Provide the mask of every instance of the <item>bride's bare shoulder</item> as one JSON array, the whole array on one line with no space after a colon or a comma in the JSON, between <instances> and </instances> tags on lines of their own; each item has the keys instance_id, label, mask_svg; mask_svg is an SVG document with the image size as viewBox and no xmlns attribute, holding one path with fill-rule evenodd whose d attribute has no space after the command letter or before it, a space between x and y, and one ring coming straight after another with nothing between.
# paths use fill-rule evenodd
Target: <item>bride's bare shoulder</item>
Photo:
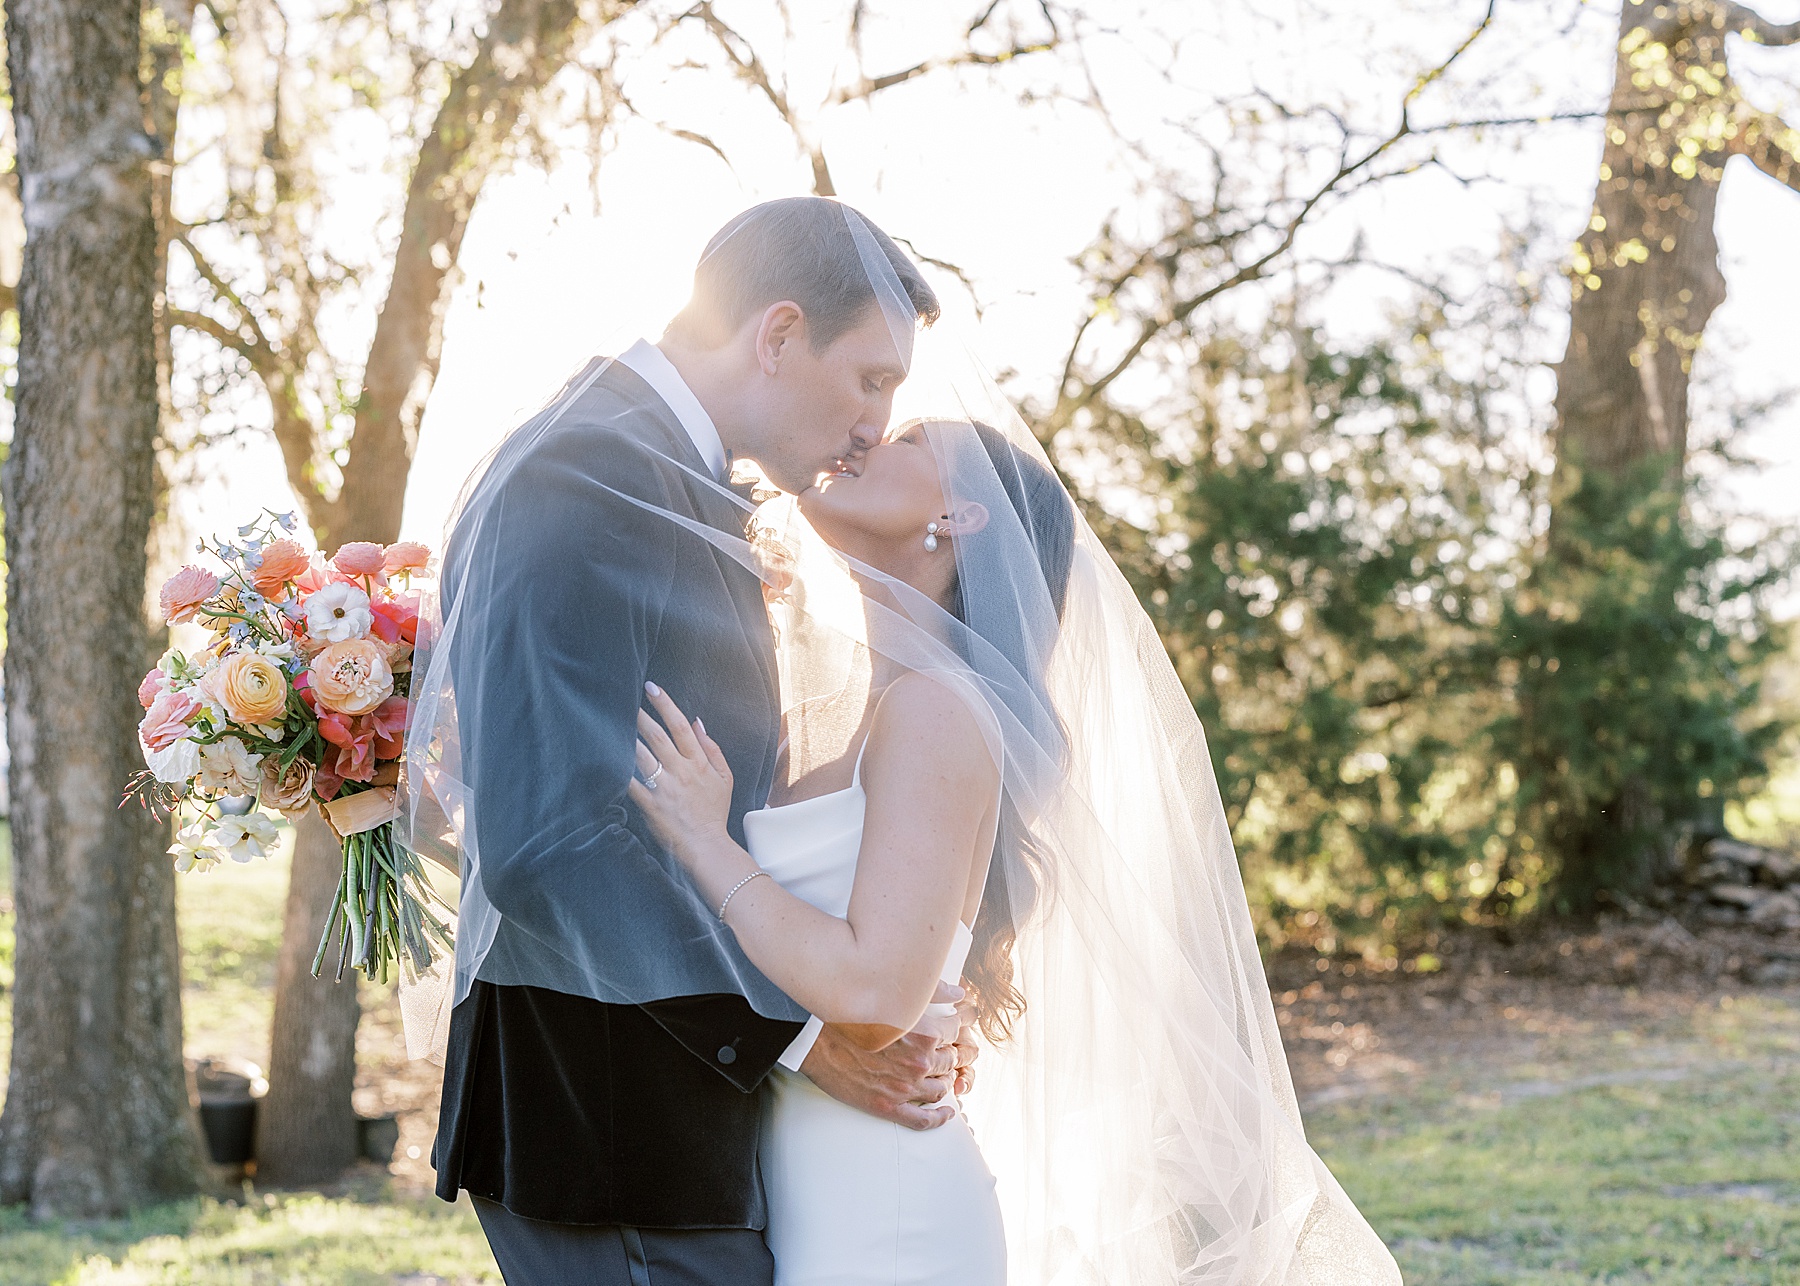
<instances>
[{"instance_id":1,"label":"bride's bare shoulder","mask_svg":"<svg viewBox=\"0 0 1800 1286\"><path fill-rule=\"evenodd\" d=\"M869 753L871 760L890 758L904 764L908 756L922 753L935 768L966 775L975 782L990 781L998 773L976 704L980 699L959 678L914 671L900 676L882 693L870 732Z\"/></svg>"}]
</instances>

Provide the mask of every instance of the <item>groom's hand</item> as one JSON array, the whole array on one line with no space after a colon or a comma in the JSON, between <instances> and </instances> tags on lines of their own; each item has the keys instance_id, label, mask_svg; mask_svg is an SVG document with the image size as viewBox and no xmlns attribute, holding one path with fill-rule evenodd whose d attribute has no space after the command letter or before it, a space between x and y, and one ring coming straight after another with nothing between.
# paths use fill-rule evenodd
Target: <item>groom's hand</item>
<instances>
[{"instance_id":1,"label":"groom's hand","mask_svg":"<svg viewBox=\"0 0 1800 1286\"><path fill-rule=\"evenodd\" d=\"M958 1021L960 1026L954 1051L954 1092L959 1098L967 1095L973 1090L975 1079L974 1065L981 1051L978 1039L979 1032L973 1004L969 999L958 1003Z\"/></svg>"},{"instance_id":2,"label":"groom's hand","mask_svg":"<svg viewBox=\"0 0 1800 1286\"><path fill-rule=\"evenodd\" d=\"M953 1117L956 1109L946 1102L958 1070L961 1017L926 1014L916 1029L877 1051L869 1050L843 1031L827 1023L800 1069L830 1097L874 1116L923 1132L941 1126Z\"/></svg>"}]
</instances>

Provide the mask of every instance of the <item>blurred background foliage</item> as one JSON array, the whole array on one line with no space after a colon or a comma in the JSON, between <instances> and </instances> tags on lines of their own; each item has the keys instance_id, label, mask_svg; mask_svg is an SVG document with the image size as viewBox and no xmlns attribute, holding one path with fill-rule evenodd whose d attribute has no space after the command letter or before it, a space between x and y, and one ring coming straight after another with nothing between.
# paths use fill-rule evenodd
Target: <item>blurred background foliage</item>
<instances>
[{"instance_id":1,"label":"blurred background foliage","mask_svg":"<svg viewBox=\"0 0 1800 1286\"><path fill-rule=\"evenodd\" d=\"M1496 925L1533 912L1629 905L1677 862L1685 835L1716 823L1724 801L1757 798L1786 722L1764 691L1789 643L1772 607L1795 562L1790 532L1720 508L1702 469L1671 489L1664 459L1619 480L1595 473L1557 504L1553 539L1547 424L1514 432L1492 408L1520 376L1499 362L1462 374L1446 348L1470 341L1470 326L1422 303L1367 343L1348 348L1289 313L1252 332L1209 330L1195 339L1179 402L1162 401L1163 422L1104 405L1063 453L1087 477L1086 504L1155 621L1202 719L1265 941L1394 959L1447 923ZM1626 825L1606 821L1624 803Z\"/></svg>"}]
</instances>

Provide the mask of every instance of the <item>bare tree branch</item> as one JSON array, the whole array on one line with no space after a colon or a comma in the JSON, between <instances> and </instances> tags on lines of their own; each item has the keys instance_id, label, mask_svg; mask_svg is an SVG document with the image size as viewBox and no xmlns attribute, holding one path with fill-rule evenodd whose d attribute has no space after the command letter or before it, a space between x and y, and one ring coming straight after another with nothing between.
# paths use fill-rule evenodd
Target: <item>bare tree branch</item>
<instances>
[{"instance_id":1,"label":"bare tree branch","mask_svg":"<svg viewBox=\"0 0 1800 1286\"><path fill-rule=\"evenodd\" d=\"M820 196L839 195L823 149L808 122L797 112L784 86L778 84L749 39L719 16L710 0L702 0L682 16L699 20L723 50L738 78L758 91L768 101L794 137L813 172L813 193ZM925 60L904 69L874 77L863 74L855 83L840 88L822 104L826 108L867 100L885 90L951 67L996 67L1030 54L1048 51L1058 46L1062 37L1049 7L1042 8L1052 33L1048 40L1015 44L1000 52L982 52L969 47L943 57ZM862 25L867 15L866 5L857 3L851 13L851 45L860 57ZM999 5L993 1L966 30L969 37L983 28Z\"/></svg>"},{"instance_id":2,"label":"bare tree branch","mask_svg":"<svg viewBox=\"0 0 1800 1286\"><path fill-rule=\"evenodd\" d=\"M1214 299L1263 276L1292 249L1301 229L1319 205L1357 176L1373 169L1378 161L1409 136L1423 131L1411 122L1412 107L1428 87L1440 80L1493 24L1498 0L1489 0L1482 18L1446 58L1418 76L1401 101L1401 120L1393 131L1352 158L1348 125L1343 125L1345 139L1338 166L1278 225L1281 234L1272 246L1211 284L1144 318L1131 342L1103 373L1079 382L1078 390L1071 390L1078 358L1076 349L1094 318L1094 312L1082 323L1065 364L1065 377L1043 431L1048 436L1067 426L1080 411L1090 406L1124 374L1157 337L1185 322L1193 313ZM1179 244L1166 250L1167 239L1160 246L1142 251L1133 263L1114 276L1103 293L1108 298L1150 263L1172 254L1164 273L1172 278L1182 250ZM1213 237L1213 245L1229 245L1240 233ZM1186 230L1191 234L1198 224L1191 219ZM1369 182L1392 176L1383 173Z\"/></svg>"},{"instance_id":3,"label":"bare tree branch","mask_svg":"<svg viewBox=\"0 0 1800 1286\"><path fill-rule=\"evenodd\" d=\"M1731 152L1748 158L1764 173L1800 193L1800 132L1773 114L1745 110L1741 114L1738 131L1732 141Z\"/></svg>"},{"instance_id":4,"label":"bare tree branch","mask_svg":"<svg viewBox=\"0 0 1800 1286\"><path fill-rule=\"evenodd\" d=\"M689 12L701 21L732 63L737 76L763 94L792 133L809 162L813 173L813 193L818 196L836 196L837 192L822 149L793 110L784 89L777 86L755 49L745 37L719 17L709 0L703 0Z\"/></svg>"},{"instance_id":5,"label":"bare tree branch","mask_svg":"<svg viewBox=\"0 0 1800 1286\"><path fill-rule=\"evenodd\" d=\"M259 369L267 360L269 355L259 342L207 314L189 310L171 308L167 315L172 325L194 330L209 336L223 348L236 353L250 363L253 369Z\"/></svg>"},{"instance_id":6,"label":"bare tree branch","mask_svg":"<svg viewBox=\"0 0 1800 1286\"><path fill-rule=\"evenodd\" d=\"M1715 16L1715 23L1753 42L1773 46L1784 46L1800 43L1800 21L1784 24L1774 24L1746 5L1734 2L1720 4Z\"/></svg>"},{"instance_id":7,"label":"bare tree branch","mask_svg":"<svg viewBox=\"0 0 1800 1286\"><path fill-rule=\"evenodd\" d=\"M911 252L913 258L920 262L934 266L954 276L964 288L971 300L978 320L983 314L984 309L973 281L966 271L955 263L921 253L909 239L895 236L893 240L903 245Z\"/></svg>"},{"instance_id":8,"label":"bare tree branch","mask_svg":"<svg viewBox=\"0 0 1800 1286\"><path fill-rule=\"evenodd\" d=\"M194 243L186 226L177 225L172 231L172 241L184 249L198 274L213 292L215 298L229 305L239 320L235 331L240 335L247 335L254 344L272 355L274 350L261 321L234 289L213 266L208 258Z\"/></svg>"},{"instance_id":9,"label":"bare tree branch","mask_svg":"<svg viewBox=\"0 0 1800 1286\"><path fill-rule=\"evenodd\" d=\"M1045 41L1013 46L999 53L985 53L973 50L965 50L951 56L923 61L902 70L873 77L864 76L853 84L840 88L829 102L838 105L865 100L882 91L943 69L967 66L998 66L1018 58L1055 49L1059 42L1053 38Z\"/></svg>"}]
</instances>

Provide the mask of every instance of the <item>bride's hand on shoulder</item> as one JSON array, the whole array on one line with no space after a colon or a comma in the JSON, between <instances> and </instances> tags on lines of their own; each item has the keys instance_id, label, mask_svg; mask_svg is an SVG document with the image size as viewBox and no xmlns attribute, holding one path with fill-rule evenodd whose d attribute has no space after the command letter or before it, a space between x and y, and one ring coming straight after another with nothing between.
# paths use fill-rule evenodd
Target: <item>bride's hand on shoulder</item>
<instances>
[{"instance_id":1,"label":"bride's hand on shoulder","mask_svg":"<svg viewBox=\"0 0 1800 1286\"><path fill-rule=\"evenodd\" d=\"M700 720L689 721L673 700L654 684L646 683L645 690L661 722L640 708L638 717L637 774L627 787L629 797L641 809L655 837L692 871L709 850L716 851L719 841L730 843L727 826L733 787L732 772L719 746L706 733Z\"/></svg>"}]
</instances>

